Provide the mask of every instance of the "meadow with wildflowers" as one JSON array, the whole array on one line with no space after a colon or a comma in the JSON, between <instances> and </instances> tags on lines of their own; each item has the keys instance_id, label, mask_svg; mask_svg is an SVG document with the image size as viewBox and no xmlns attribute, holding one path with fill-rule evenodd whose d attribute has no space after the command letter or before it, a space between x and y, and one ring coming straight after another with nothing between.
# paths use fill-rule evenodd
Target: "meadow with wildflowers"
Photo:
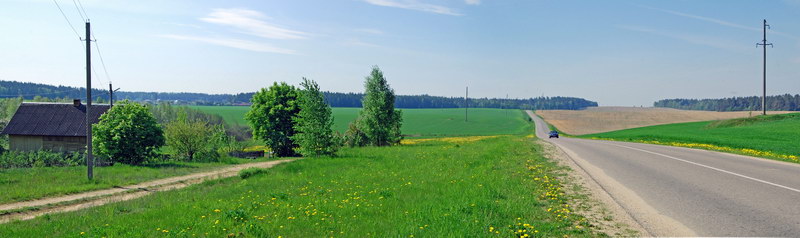
<instances>
[{"instance_id":1,"label":"meadow with wildflowers","mask_svg":"<svg viewBox=\"0 0 800 238\"><path fill-rule=\"evenodd\" d=\"M565 183L560 179L565 169L542 156L542 149L530 135L533 126L524 122L521 127L528 134L411 139L401 146L381 147L343 148L339 157L304 159L247 175L206 182L180 190L165 192L138 199L67 213L49 215L26 221L19 221L0 225L0 237L196 237L484 237L592 237L605 235L594 230L589 222L575 212L569 204L574 197L565 193Z\"/></svg>"},{"instance_id":2,"label":"meadow with wildflowers","mask_svg":"<svg viewBox=\"0 0 800 238\"><path fill-rule=\"evenodd\" d=\"M800 163L800 123L800 113L793 113L789 114L773 115L715 121L683 123L653 126L579 136L585 138L625 141L694 148L719 151L780 160L789 162Z\"/></svg>"}]
</instances>

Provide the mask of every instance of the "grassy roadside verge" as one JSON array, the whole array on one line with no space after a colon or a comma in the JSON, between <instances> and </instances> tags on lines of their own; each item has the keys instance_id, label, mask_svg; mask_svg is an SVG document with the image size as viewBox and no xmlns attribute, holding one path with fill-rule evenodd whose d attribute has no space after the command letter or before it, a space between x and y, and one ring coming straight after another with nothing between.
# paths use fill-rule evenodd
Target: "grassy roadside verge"
<instances>
[{"instance_id":1,"label":"grassy roadside verge","mask_svg":"<svg viewBox=\"0 0 800 238\"><path fill-rule=\"evenodd\" d=\"M570 197L562 193L562 183L556 177L561 172L557 165L542 157L540 147L524 136L490 136L455 139L422 140L398 147L344 149L340 157L302 160L245 176L207 182L181 190L161 193L140 199L68 213L45 216L33 220L0 225L0 236L105 236L112 237L193 236L315 237L326 236L360 237L369 236L383 237L440 236L453 237L476 236L542 236L549 237L602 235L592 231L582 217L574 214L568 204Z\"/></svg>"},{"instance_id":2,"label":"grassy roadside verge","mask_svg":"<svg viewBox=\"0 0 800 238\"><path fill-rule=\"evenodd\" d=\"M94 168L95 179L90 181L86 179L86 167L82 166L2 169L0 173L0 204L43 198L109 188L133 184L163 178L183 175L210 170L231 165L231 163L201 163L177 162L165 162L161 163L154 163L143 166L132 166L120 164L107 167L98 167ZM263 161L257 160L233 159L232 163L243 163Z\"/></svg>"},{"instance_id":3,"label":"grassy roadside verge","mask_svg":"<svg viewBox=\"0 0 800 238\"><path fill-rule=\"evenodd\" d=\"M579 136L584 138L634 142L656 144L703 149L767 158L796 163L800 163L800 143L797 138L800 133L800 113L760 116L749 118L661 125Z\"/></svg>"}]
</instances>

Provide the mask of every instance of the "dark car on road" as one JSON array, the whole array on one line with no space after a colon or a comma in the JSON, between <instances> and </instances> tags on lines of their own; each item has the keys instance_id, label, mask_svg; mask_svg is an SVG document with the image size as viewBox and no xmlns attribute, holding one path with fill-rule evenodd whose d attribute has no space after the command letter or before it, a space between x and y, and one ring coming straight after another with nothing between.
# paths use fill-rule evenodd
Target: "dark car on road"
<instances>
[{"instance_id":1,"label":"dark car on road","mask_svg":"<svg viewBox=\"0 0 800 238\"><path fill-rule=\"evenodd\" d=\"M559 133L556 131L550 131L549 134L549 138L559 138Z\"/></svg>"}]
</instances>

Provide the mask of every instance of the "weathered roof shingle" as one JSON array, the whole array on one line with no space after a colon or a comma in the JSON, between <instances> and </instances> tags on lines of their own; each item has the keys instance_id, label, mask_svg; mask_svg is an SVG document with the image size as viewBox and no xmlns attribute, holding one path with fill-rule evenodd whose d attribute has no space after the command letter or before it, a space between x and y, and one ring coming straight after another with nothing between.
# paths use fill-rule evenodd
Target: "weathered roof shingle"
<instances>
[{"instance_id":1,"label":"weathered roof shingle","mask_svg":"<svg viewBox=\"0 0 800 238\"><path fill-rule=\"evenodd\" d=\"M76 107L71 103L22 103L19 107L7 126L3 129L2 134L17 135L59 136L86 136L86 121L85 117L86 105L82 104ZM101 115L110 109L109 104L100 104L91 106L91 118L93 124L98 122Z\"/></svg>"}]
</instances>

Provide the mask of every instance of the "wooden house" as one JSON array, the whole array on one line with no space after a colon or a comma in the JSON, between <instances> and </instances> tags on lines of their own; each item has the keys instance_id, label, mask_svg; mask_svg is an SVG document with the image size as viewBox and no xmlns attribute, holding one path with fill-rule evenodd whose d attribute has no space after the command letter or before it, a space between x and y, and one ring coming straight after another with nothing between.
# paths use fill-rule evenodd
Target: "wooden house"
<instances>
[{"instance_id":1,"label":"wooden house","mask_svg":"<svg viewBox=\"0 0 800 238\"><path fill-rule=\"evenodd\" d=\"M84 152L86 145L86 105L82 104L80 100L76 100L72 103L45 103L25 102L21 104L12 118L1 133L9 135L9 149L19 151L29 151L46 150L56 152ZM91 107L91 120L93 124L98 122L100 116L110 109L109 104L98 104Z\"/></svg>"}]
</instances>

